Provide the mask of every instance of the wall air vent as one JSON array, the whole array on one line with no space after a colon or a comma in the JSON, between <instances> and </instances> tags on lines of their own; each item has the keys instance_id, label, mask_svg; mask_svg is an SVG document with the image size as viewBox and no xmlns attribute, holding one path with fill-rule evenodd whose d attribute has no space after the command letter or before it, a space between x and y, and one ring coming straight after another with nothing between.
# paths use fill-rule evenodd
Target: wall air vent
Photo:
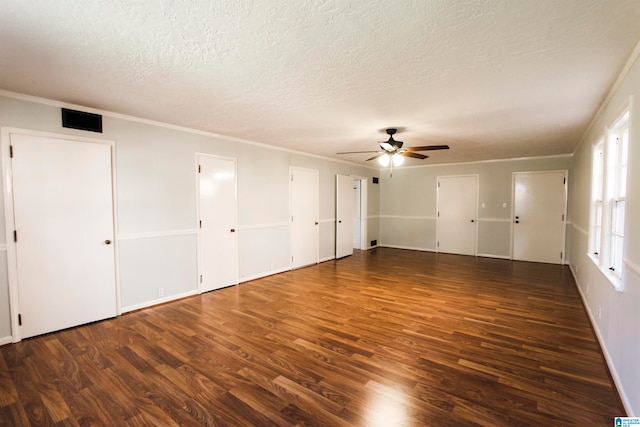
<instances>
[{"instance_id":1,"label":"wall air vent","mask_svg":"<svg viewBox=\"0 0 640 427\"><path fill-rule=\"evenodd\" d=\"M95 132L102 133L102 115L67 109L62 108L62 125L63 127Z\"/></svg>"}]
</instances>

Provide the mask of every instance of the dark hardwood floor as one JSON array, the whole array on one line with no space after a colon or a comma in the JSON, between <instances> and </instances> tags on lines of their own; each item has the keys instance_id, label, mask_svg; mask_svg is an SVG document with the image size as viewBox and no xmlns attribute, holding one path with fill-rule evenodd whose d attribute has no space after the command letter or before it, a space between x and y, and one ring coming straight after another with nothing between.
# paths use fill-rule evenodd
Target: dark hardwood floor
<instances>
[{"instance_id":1,"label":"dark hardwood floor","mask_svg":"<svg viewBox=\"0 0 640 427\"><path fill-rule=\"evenodd\" d=\"M255 426L283 425L355 426L611 426L613 417L624 413L568 267L379 248L343 259L289 272L91 324L0 347L0 425L113 426L172 426L176 425Z\"/></svg>"}]
</instances>

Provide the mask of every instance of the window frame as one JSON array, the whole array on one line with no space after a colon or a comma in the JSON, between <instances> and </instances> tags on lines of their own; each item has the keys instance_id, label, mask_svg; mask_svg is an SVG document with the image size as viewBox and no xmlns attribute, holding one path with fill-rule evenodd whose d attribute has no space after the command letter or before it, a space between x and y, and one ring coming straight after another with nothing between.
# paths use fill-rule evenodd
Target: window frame
<instances>
[{"instance_id":1,"label":"window frame","mask_svg":"<svg viewBox=\"0 0 640 427\"><path fill-rule=\"evenodd\" d=\"M611 173L613 180L611 199L611 210L610 237L609 246L610 244L609 268L615 276L621 279L622 275L624 252L624 228L626 216L626 190L628 182L628 149L629 127L629 110L617 121L615 126L611 131L611 149L613 156L613 169ZM618 211L622 205L622 227L618 227L618 222L621 217Z\"/></svg>"},{"instance_id":2,"label":"window frame","mask_svg":"<svg viewBox=\"0 0 640 427\"><path fill-rule=\"evenodd\" d=\"M593 146L592 153L592 171L591 194L591 214L590 239L589 251L591 256L597 259L600 258L602 239L603 200L604 182L604 138L602 138Z\"/></svg>"},{"instance_id":3,"label":"window frame","mask_svg":"<svg viewBox=\"0 0 640 427\"><path fill-rule=\"evenodd\" d=\"M604 274L618 291L623 292L624 249L625 243L624 237L628 211L626 200L626 190L628 183L628 153L630 141L631 100L614 122L612 127L605 127L604 136L597 141L592 147L591 180L591 195L589 239L588 256Z\"/></svg>"}]
</instances>

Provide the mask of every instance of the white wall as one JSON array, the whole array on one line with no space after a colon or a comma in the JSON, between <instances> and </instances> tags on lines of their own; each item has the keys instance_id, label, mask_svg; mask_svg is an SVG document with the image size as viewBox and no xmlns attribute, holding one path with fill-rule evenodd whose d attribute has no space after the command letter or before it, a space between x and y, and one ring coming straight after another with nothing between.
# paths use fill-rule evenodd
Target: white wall
<instances>
[{"instance_id":1,"label":"white wall","mask_svg":"<svg viewBox=\"0 0 640 427\"><path fill-rule=\"evenodd\" d=\"M437 176L464 175L477 174L479 179L478 222L478 254L484 257L510 258L512 187L512 173L520 171L567 170L571 169L571 156L550 157L470 163L449 165L435 165L396 169L391 178L386 170L380 176L381 187L380 224L381 245L431 251L436 251Z\"/></svg>"},{"instance_id":2,"label":"white wall","mask_svg":"<svg viewBox=\"0 0 640 427\"><path fill-rule=\"evenodd\" d=\"M640 100L640 61L632 57L629 72L621 76L620 84L614 90L574 155L574 164L569 181L574 183L570 194L569 217L572 225L568 242L571 268L601 344L611 371L629 415L640 416L640 181L640 111L638 107ZM631 95L635 101L630 118L630 133L627 208L623 273L623 292L618 292L587 254L590 207L590 192L592 147L604 134L606 126L611 126L629 102Z\"/></svg>"},{"instance_id":3,"label":"white wall","mask_svg":"<svg viewBox=\"0 0 640 427\"><path fill-rule=\"evenodd\" d=\"M116 149L117 209L117 236L121 308L126 311L197 293L196 232L196 152L238 158L238 225L240 282L290 268L289 201L289 166L299 166L320 170L320 259L327 260L335 257L335 174L363 176L368 179L377 174L376 170L355 165L276 149L257 144L240 142L216 136L104 113L102 134L62 128L60 106L53 102L0 93L0 126L114 140ZM9 342L11 333L8 297L5 228L0 226L0 343ZM378 186L369 186L369 215L378 216ZM369 239L378 239L378 228L369 227ZM0 193L0 221L4 221L3 197ZM158 288L164 288L164 297L159 297Z\"/></svg>"}]
</instances>

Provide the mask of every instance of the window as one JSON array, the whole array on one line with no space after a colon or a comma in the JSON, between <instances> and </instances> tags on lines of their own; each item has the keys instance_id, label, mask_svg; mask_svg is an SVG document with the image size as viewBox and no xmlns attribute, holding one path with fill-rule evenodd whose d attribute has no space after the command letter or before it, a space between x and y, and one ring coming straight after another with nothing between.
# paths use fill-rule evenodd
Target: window
<instances>
[{"instance_id":1,"label":"window","mask_svg":"<svg viewBox=\"0 0 640 427\"><path fill-rule=\"evenodd\" d=\"M600 140L593 150L592 171L592 209L591 216L592 220L591 247L591 251L595 258L599 258L601 250L602 230L603 185L604 179L604 141Z\"/></svg>"},{"instance_id":2,"label":"window","mask_svg":"<svg viewBox=\"0 0 640 427\"><path fill-rule=\"evenodd\" d=\"M624 233L624 229L626 206L627 171L628 149L628 138L629 134L628 121L628 112L623 118L624 122L617 126L612 131L612 149L614 160L614 165L612 173L614 180L612 195L611 206L612 211L611 218L611 247L610 268L616 276L621 277L623 253Z\"/></svg>"},{"instance_id":3,"label":"window","mask_svg":"<svg viewBox=\"0 0 640 427\"><path fill-rule=\"evenodd\" d=\"M629 112L628 109L607 133L606 139L601 140L593 147L592 170L591 218L590 231L590 252L592 257L601 269L610 271L613 277L614 284L619 290L624 256L624 239L626 208L627 171L629 136Z\"/></svg>"}]
</instances>

